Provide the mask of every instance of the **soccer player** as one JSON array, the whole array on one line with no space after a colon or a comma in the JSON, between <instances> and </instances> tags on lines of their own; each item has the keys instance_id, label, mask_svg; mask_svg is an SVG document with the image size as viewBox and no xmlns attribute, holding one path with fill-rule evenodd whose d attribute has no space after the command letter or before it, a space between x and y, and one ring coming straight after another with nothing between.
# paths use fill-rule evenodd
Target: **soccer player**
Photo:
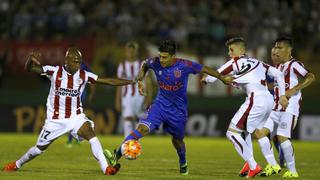
<instances>
[{"instance_id":1,"label":"soccer player","mask_svg":"<svg viewBox=\"0 0 320 180\"><path fill-rule=\"evenodd\" d=\"M278 81L277 79L274 87L275 95L275 103L272 111L263 129L257 131L257 136L259 136L259 141L267 141L267 136L270 132L274 131L281 146L288 171L282 176L287 178L294 177L299 177L295 167L295 160L293 147L290 140L292 131L295 127L299 115L300 105L302 98L301 89L302 89L310 85L315 79L314 74L308 71L301 62L292 57L293 42L290 37L283 36L276 39L274 47L276 56L280 63L276 66L278 70L284 73L284 77L286 86L286 97L289 98L289 103L287 108L279 104L279 90ZM264 154L269 164L265 169L263 175L269 176L275 173L274 164L276 163L272 149L268 143L263 144ZM304 80L299 81L299 77Z\"/></svg>"},{"instance_id":2,"label":"soccer player","mask_svg":"<svg viewBox=\"0 0 320 180\"><path fill-rule=\"evenodd\" d=\"M273 133L269 134L269 135L273 142L275 147L278 152L278 156L279 162L280 167L283 168L285 166L284 163L284 157L283 152L279 143L279 142L274 133ZM271 60L274 67L275 67L280 63L278 57L276 55L275 50L277 50L273 47L271 51ZM274 78L267 76L267 82L268 88L271 94L274 96Z\"/></svg>"},{"instance_id":3,"label":"soccer player","mask_svg":"<svg viewBox=\"0 0 320 180\"><path fill-rule=\"evenodd\" d=\"M87 104L91 104L94 92L95 92L95 85L91 84L89 85L90 89L87 102L89 103ZM66 146L68 148L72 148L72 142L74 138L73 139L72 133L71 135L69 132L67 141ZM91 72L91 70L83 61L80 66L80 70L85 70L83 71ZM81 102L85 102L86 97L87 99L87 93L88 95L87 89L84 89L80 98L81 100ZM80 141L78 140L76 140L76 144L80 145Z\"/></svg>"},{"instance_id":4,"label":"soccer player","mask_svg":"<svg viewBox=\"0 0 320 180\"><path fill-rule=\"evenodd\" d=\"M87 83L96 83L116 86L121 85L133 84L134 82L130 80L106 78L101 78L94 74L80 69L80 65L82 62L82 57L81 52L76 48L72 47L67 50L65 57L65 66L42 66L39 61L40 55L36 53L30 53L27 59L26 66L26 70L39 74L43 74L47 75L51 82L51 86L47 101L47 110L45 123L39 136L36 145L32 147L21 157L16 161L5 165L3 171L15 171L21 168L26 163L44 152L54 140L66 133L70 132L75 138L80 140L85 139L89 141L93 155L99 163L103 173L106 175L111 175L116 174L120 167L119 165L109 166L104 154L100 142L96 136L93 127L93 122L87 118L83 112L82 104L80 98L83 91Z\"/></svg>"},{"instance_id":5,"label":"soccer player","mask_svg":"<svg viewBox=\"0 0 320 180\"><path fill-rule=\"evenodd\" d=\"M246 48L246 43L242 37L230 38L226 43L229 51L228 53L231 58L228 62L221 66L217 71L220 72L224 75L229 74L233 74L234 80L233 86L243 89L247 93L247 98L230 122L226 135L229 140L233 143L236 150L241 157L246 161L245 165L238 175L243 176L247 174L247 178L252 178L262 171L262 168L258 165L253 156L252 148L246 142L242 134L243 132L254 133L258 128L262 128L266 119L269 115L272 109L273 103L273 98L267 89L266 82L267 75L274 77L278 81L279 87L280 103L286 107L287 99L285 95L285 87L282 73L275 68L251 57L245 56ZM216 81L216 78L209 76L202 79L208 83L212 83Z\"/></svg>"},{"instance_id":6,"label":"soccer player","mask_svg":"<svg viewBox=\"0 0 320 180\"><path fill-rule=\"evenodd\" d=\"M123 122L124 136L127 137L135 128L135 123L139 117L143 114L144 110L151 102L151 88L150 83L146 83L147 90L146 97L139 94L138 85L134 84L121 87L117 87L115 103L116 110L121 113L121 117L123 118ZM125 52L126 60L120 63L118 67L117 74L118 78L131 79L135 79L139 72L142 62L137 57L139 48L137 43L133 42L128 42L125 47ZM149 80L145 82L150 82Z\"/></svg>"},{"instance_id":7,"label":"soccer player","mask_svg":"<svg viewBox=\"0 0 320 180\"><path fill-rule=\"evenodd\" d=\"M143 80L148 70L152 69L156 75L159 88L158 93L153 103L140 119L138 127L127 136L124 141L135 139L136 141L154 130L158 130L162 123L164 130L172 136L172 143L175 148L179 158L180 170L181 175L188 175L188 167L186 159L186 149L184 141L183 142L185 127L187 120L187 91L188 75L193 74L206 73L218 78L226 84L231 83L233 78L230 76L224 76L208 67L188 60L178 58L175 56L176 48L175 42L168 40L163 41L159 47L159 57L151 58L148 59L144 62L137 78L138 80L139 90L140 94L144 94ZM116 163L122 155L121 152L121 146L113 155L107 149L105 153L110 162Z\"/></svg>"}]
</instances>

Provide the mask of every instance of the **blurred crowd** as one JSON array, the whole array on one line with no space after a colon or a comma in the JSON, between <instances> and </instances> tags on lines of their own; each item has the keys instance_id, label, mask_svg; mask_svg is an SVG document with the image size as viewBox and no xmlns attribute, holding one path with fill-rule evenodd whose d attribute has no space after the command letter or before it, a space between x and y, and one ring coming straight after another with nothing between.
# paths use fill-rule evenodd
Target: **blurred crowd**
<instances>
[{"instance_id":1,"label":"blurred crowd","mask_svg":"<svg viewBox=\"0 0 320 180\"><path fill-rule=\"evenodd\" d=\"M320 3L316 0L240 0L125 0L48 0L44 1L36 0L0 0L0 35L20 40L43 40L70 37L76 37L103 32L105 36L115 37L117 42L125 42L132 39L141 41L145 40L155 43L168 38L176 40L181 48L189 49L201 55L221 53L222 45L225 40L232 36L243 36L247 38L249 46L254 47L264 44L270 45L279 33L292 34L298 46L316 51L320 48Z\"/></svg>"}]
</instances>

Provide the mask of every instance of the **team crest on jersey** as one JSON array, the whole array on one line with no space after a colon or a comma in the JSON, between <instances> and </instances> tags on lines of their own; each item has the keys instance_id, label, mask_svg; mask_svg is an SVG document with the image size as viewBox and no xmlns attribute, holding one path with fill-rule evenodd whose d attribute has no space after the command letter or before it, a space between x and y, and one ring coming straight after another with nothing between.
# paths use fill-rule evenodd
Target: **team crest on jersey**
<instances>
[{"instance_id":1,"label":"team crest on jersey","mask_svg":"<svg viewBox=\"0 0 320 180\"><path fill-rule=\"evenodd\" d=\"M280 128L285 129L287 128L287 123L285 122L281 122L280 124Z\"/></svg>"},{"instance_id":2,"label":"team crest on jersey","mask_svg":"<svg viewBox=\"0 0 320 180\"><path fill-rule=\"evenodd\" d=\"M181 70L178 70L178 69L174 71L174 76L177 78L181 77L181 73L182 75Z\"/></svg>"},{"instance_id":3,"label":"team crest on jersey","mask_svg":"<svg viewBox=\"0 0 320 180\"><path fill-rule=\"evenodd\" d=\"M159 71L158 74L161 75L162 75L162 71Z\"/></svg>"}]
</instances>

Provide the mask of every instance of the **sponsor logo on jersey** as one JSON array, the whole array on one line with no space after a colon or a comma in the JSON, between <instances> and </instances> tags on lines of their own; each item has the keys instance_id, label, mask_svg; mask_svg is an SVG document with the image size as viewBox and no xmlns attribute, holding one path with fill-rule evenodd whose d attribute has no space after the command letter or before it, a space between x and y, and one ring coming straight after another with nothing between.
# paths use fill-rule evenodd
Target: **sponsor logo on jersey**
<instances>
[{"instance_id":1,"label":"sponsor logo on jersey","mask_svg":"<svg viewBox=\"0 0 320 180\"><path fill-rule=\"evenodd\" d=\"M159 85L160 89L163 89L169 91L176 91L182 88L183 86L182 82L175 83L175 85L168 85L160 81L159 80Z\"/></svg>"},{"instance_id":2,"label":"sponsor logo on jersey","mask_svg":"<svg viewBox=\"0 0 320 180\"><path fill-rule=\"evenodd\" d=\"M76 97L80 95L80 91L72 89L65 88L61 88L61 87L57 90L56 90L55 94L61 96L65 96Z\"/></svg>"}]
</instances>

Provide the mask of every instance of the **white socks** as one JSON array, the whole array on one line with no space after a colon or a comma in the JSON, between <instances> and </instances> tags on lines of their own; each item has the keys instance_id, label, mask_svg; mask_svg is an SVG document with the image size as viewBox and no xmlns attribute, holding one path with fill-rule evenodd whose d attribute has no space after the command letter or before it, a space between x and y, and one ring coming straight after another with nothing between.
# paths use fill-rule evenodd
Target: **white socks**
<instances>
[{"instance_id":1,"label":"white socks","mask_svg":"<svg viewBox=\"0 0 320 180\"><path fill-rule=\"evenodd\" d=\"M291 140L287 140L279 145L281 146L281 147L283 151L285 160L286 161L286 165L289 171L293 172L291 173L295 173L297 172L295 166L295 160L293 147L290 141Z\"/></svg>"},{"instance_id":2,"label":"white socks","mask_svg":"<svg viewBox=\"0 0 320 180\"><path fill-rule=\"evenodd\" d=\"M238 153L244 160L248 162L250 169L255 169L257 165L256 161L254 159L253 154L247 144L244 140L240 134L229 131L227 131L226 135L228 139L232 142L235 148Z\"/></svg>"},{"instance_id":3,"label":"white socks","mask_svg":"<svg viewBox=\"0 0 320 180\"><path fill-rule=\"evenodd\" d=\"M42 151L35 146L34 146L30 148L20 159L16 161L16 166L19 168L21 168L23 164L24 164L31 160L42 153L44 151Z\"/></svg>"},{"instance_id":4,"label":"white socks","mask_svg":"<svg viewBox=\"0 0 320 180\"><path fill-rule=\"evenodd\" d=\"M97 137L94 137L90 139L89 142L91 145L91 149L93 154L97 161L99 161L100 166L104 174L105 172L105 171L108 166L108 164L105 157L103 153L102 147Z\"/></svg>"},{"instance_id":5,"label":"white socks","mask_svg":"<svg viewBox=\"0 0 320 180\"><path fill-rule=\"evenodd\" d=\"M248 146L252 153L253 155L253 148L252 141L252 137L250 133L246 132L245 133L245 140Z\"/></svg>"},{"instance_id":6,"label":"white socks","mask_svg":"<svg viewBox=\"0 0 320 180\"><path fill-rule=\"evenodd\" d=\"M123 126L124 124L124 137L127 137L134 129L134 124L133 126L134 122L133 121L129 121L124 119Z\"/></svg>"},{"instance_id":7,"label":"white socks","mask_svg":"<svg viewBox=\"0 0 320 180\"><path fill-rule=\"evenodd\" d=\"M261 150L267 162L273 166L277 165L277 163L274 156L273 149L269 140L267 137L263 137L258 140Z\"/></svg>"}]
</instances>

